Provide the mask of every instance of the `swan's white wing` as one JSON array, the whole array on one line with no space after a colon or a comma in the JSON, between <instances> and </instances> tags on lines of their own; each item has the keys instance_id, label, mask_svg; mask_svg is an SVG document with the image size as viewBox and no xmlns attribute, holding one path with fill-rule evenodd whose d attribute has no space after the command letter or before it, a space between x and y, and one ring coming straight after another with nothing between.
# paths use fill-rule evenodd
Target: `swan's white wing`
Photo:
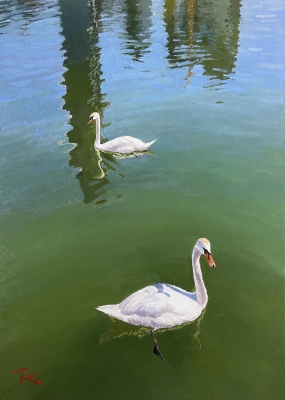
<instances>
[{"instance_id":1,"label":"swan's white wing","mask_svg":"<svg viewBox=\"0 0 285 400\"><path fill-rule=\"evenodd\" d=\"M129 315L136 314L143 317L156 317L160 316L163 312L167 311L169 307L163 296L160 295L155 286L148 286L134 293L127 298L121 303L119 304L119 308L124 315Z\"/></svg>"},{"instance_id":2,"label":"swan's white wing","mask_svg":"<svg viewBox=\"0 0 285 400\"><path fill-rule=\"evenodd\" d=\"M138 145L140 146L144 143L138 139L133 138L128 136L122 136L117 138L116 138L107 142L103 144L104 149L108 151L118 151L119 153L119 149L127 147L132 149L132 151L134 151L133 148L134 145Z\"/></svg>"},{"instance_id":3,"label":"swan's white wing","mask_svg":"<svg viewBox=\"0 0 285 400\"><path fill-rule=\"evenodd\" d=\"M124 141L125 145L129 145L140 146L144 145L144 142L139 139L129 136L123 136L118 139L122 139Z\"/></svg>"},{"instance_id":4,"label":"swan's white wing","mask_svg":"<svg viewBox=\"0 0 285 400\"><path fill-rule=\"evenodd\" d=\"M192 294L185 291L174 286L162 284L149 286L134 293L117 306L121 314L125 320L136 325L151 326L156 328L169 327L177 325L194 320L199 316L202 310L200 306L195 299Z\"/></svg>"},{"instance_id":5,"label":"swan's white wing","mask_svg":"<svg viewBox=\"0 0 285 400\"><path fill-rule=\"evenodd\" d=\"M126 143L126 147L131 146L133 147L134 151L146 151L156 140L156 139L150 142L146 143L142 141L139 139L128 136L124 136L122 137L127 143L128 141L128 146Z\"/></svg>"},{"instance_id":6,"label":"swan's white wing","mask_svg":"<svg viewBox=\"0 0 285 400\"><path fill-rule=\"evenodd\" d=\"M140 140L141 139L134 138L130 136L122 136L100 145L99 147L97 148L105 151L123 153L132 153L136 151L144 151L148 149L148 148L154 141L149 143L145 143Z\"/></svg>"}]
</instances>

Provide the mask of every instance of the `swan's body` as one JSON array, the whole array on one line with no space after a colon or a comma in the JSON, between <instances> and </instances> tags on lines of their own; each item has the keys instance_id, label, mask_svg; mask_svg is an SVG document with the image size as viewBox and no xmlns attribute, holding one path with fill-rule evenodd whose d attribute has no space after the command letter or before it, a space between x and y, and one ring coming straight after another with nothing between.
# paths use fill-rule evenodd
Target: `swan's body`
<instances>
[{"instance_id":1,"label":"swan's body","mask_svg":"<svg viewBox=\"0 0 285 400\"><path fill-rule=\"evenodd\" d=\"M146 287L132 294L119 304L101 306L96 309L110 316L129 323L133 325L138 325L151 328L151 331L163 328L169 328L196 320L206 306L208 299L207 291L203 281L200 264L200 257L203 253L208 260L210 266L215 268L215 264L211 255L210 246L210 242L206 239L199 239L194 247L192 255L192 261L194 278L196 291L192 293L172 285L166 284L157 284Z\"/></svg>"},{"instance_id":2,"label":"swan's body","mask_svg":"<svg viewBox=\"0 0 285 400\"><path fill-rule=\"evenodd\" d=\"M136 152L142 152L147 150L156 140L156 139L150 142L145 143L138 139L130 136L122 136L109 141L105 143L101 144L100 140L101 136L100 129L100 116L96 111L90 115L90 120L89 118L88 124L95 120L96 122L96 137L94 145L95 148L101 151L110 152L129 154Z\"/></svg>"}]
</instances>

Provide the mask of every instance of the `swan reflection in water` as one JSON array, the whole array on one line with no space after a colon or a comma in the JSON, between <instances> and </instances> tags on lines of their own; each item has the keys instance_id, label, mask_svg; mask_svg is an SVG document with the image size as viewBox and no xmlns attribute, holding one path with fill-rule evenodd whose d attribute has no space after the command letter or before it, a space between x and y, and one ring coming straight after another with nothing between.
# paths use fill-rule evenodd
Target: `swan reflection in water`
<instances>
[{"instance_id":1,"label":"swan reflection in water","mask_svg":"<svg viewBox=\"0 0 285 400\"><path fill-rule=\"evenodd\" d=\"M107 203L108 199L106 197L108 191L107 188L110 183L108 176L108 172L109 170L114 172L119 169L121 165L120 161L125 159L136 158L140 159L145 155L150 155L154 156L154 153L149 150L144 152L135 152L131 154L109 153L100 151L93 147L89 151L85 153L86 157L83 162L81 158L81 165L79 166L79 171L76 176L80 183L80 185L84 198L84 203L89 203L95 201L97 205ZM118 174L121 178L126 178L120 171ZM122 196L118 195L113 198L119 198ZM71 152L76 151L76 147ZM71 153L72 159L74 159L73 155Z\"/></svg>"},{"instance_id":2,"label":"swan reflection in water","mask_svg":"<svg viewBox=\"0 0 285 400\"><path fill-rule=\"evenodd\" d=\"M165 283L160 283L148 286L135 292L129 296L119 304L110 304L97 307L98 310L112 317L136 326L140 326L148 328L153 341L153 353L165 362L163 357L158 348L157 340L154 335L155 330L167 329L179 326L193 321L200 317L208 302L208 294L203 280L200 263L200 258L203 254L206 258L210 267L214 268L216 266L211 254L211 245L208 239L204 238L199 238L195 245L192 254L192 265L195 284L195 292L189 292L176 286Z\"/></svg>"},{"instance_id":3,"label":"swan reflection in water","mask_svg":"<svg viewBox=\"0 0 285 400\"><path fill-rule=\"evenodd\" d=\"M124 160L122 159L138 158L142 159L143 155L147 154L153 156L155 156L153 152L149 150L141 152L136 151L130 154L117 153L113 153L103 152L103 154L98 150L95 147L94 149L96 161L96 168L94 168L94 174L95 172L94 178L98 180L100 180L106 177L105 169L101 167L101 161L106 168L106 169L110 169L114 170L117 169L110 165L107 160L111 161L117 165L117 166L121 165L119 163L115 161L115 159Z\"/></svg>"},{"instance_id":4,"label":"swan reflection in water","mask_svg":"<svg viewBox=\"0 0 285 400\"><path fill-rule=\"evenodd\" d=\"M141 339L149 335L149 329L145 327L131 327L125 323L117 319L111 317L109 326L105 332L101 336L99 340L99 345L102 345L112 340L119 339L125 336L132 336L137 337ZM185 327L192 327L191 333L191 338L198 342L198 346L201 351L202 346L200 341L199 336L201 332L201 323L205 315L206 309L204 309L199 317L195 321L191 321L187 323L167 329L160 329L158 333L162 333L168 330L179 330Z\"/></svg>"}]
</instances>

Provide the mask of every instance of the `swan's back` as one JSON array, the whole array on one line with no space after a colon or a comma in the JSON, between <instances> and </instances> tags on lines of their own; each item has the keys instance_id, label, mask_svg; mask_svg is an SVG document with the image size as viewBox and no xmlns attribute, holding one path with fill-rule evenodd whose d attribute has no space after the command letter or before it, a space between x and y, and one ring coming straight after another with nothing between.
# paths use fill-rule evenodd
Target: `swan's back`
<instances>
[{"instance_id":1,"label":"swan's back","mask_svg":"<svg viewBox=\"0 0 285 400\"><path fill-rule=\"evenodd\" d=\"M155 141L155 140L151 142L147 143L142 142L140 139L134 138L130 136L122 136L117 138L116 138L98 146L98 149L102 149L103 150L112 152L131 153L135 151L144 151L148 149Z\"/></svg>"},{"instance_id":2,"label":"swan's back","mask_svg":"<svg viewBox=\"0 0 285 400\"><path fill-rule=\"evenodd\" d=\"M134 325L139 325L158 329L171 327L195 320L201 314L202 309L197 301L195 293L190 293L171 285L165 284L156 284L144 288L127 297L124 301L117 305L110 305L98 307L98 310L103 312L109 315Z\"/></svg>"}]
</instances>

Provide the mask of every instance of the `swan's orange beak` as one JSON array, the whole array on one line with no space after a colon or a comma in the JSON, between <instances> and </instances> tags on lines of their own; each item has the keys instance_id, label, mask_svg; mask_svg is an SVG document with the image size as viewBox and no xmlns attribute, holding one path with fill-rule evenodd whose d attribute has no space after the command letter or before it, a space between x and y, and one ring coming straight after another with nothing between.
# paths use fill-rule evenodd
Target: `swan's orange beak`
<instances>
[{"instance_id":1,"label":"swan's orange beak","mask_svg":"<svg viewBox=\"0 0 285 400\"><path fill-rule=\"evenodd\" d=\"M91 117L87 123L88 124L90 124L93 120Z\"/></svg>"},{"instance_id":2,"label":"swan's orange beak","mask_svg":"<svg viewBox=\"0 0 285 400\"><path fill-rule=\"evenodd\" d=\"M208 262L210 266L210 267L215 268L216 266L216 265L211 254L207 253L206 252L205 257L206 257Z\"/></svg>"}]
</instances>

